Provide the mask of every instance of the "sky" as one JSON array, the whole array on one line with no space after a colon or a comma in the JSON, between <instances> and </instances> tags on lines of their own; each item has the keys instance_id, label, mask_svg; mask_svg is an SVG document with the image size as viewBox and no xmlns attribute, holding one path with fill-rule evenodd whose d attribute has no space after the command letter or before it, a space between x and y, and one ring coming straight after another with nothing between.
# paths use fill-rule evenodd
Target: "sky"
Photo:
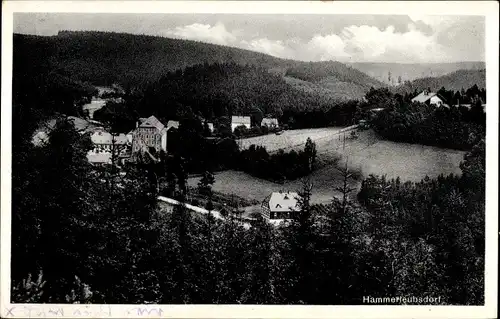
<instances>
[{"instance_id":1,"label":"sky","mask_svg":"<svg viewBox=\"0 0 500 319\"><path fill-rule=\"evenodd\" d=\"M319 61L334 60L344 62L438 63L442 62L485 61L485 19L481 16L357 15L307 14L301 15L249 14L131 14L105 13L101 14L65 13L15 13L14 18L14 33L45 35L54 35L61 30L88 30L121 32L162 36L172 38L193 40L257 51L278 57L304 61Z\"/></svg>"}]
</instances>

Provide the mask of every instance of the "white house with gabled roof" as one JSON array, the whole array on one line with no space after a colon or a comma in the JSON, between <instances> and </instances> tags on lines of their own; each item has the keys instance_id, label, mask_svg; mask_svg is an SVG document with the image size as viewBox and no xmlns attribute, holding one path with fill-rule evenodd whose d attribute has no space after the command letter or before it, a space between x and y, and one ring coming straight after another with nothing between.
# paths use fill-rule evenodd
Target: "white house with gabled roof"
<instances>
[{"instance_id":1,"label":"white house with gabled roof","mask_svg":"<svg viewBox=\"0 0 500 319\"><path fill-rule=\"evenodd\" d=\"M295 192L283 191L271 193L262 203L262 214L265 218L270 219L289 219L293 218L295 213L300 212L299 199L300 199L299 194Z\"/></svg>"},{"instance_id":2,"label":"white house with gabled roof","mask_svg":"<svg viewBox=\"0 0 500 319\"><path fill-rule=\"evenodd\" d=\"M422 103L437 106L435 107L447 106L445 99L439 94L434 92L430 92L427 90L425 90L411 100L413 101L412 102Z\"/></svg>"}]
</instances>

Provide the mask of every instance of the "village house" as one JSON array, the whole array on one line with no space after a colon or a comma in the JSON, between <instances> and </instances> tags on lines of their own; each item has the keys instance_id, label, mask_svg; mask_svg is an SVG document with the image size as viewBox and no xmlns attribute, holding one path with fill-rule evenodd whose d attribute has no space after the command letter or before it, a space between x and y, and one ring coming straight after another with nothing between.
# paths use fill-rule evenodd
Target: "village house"
<instances>
[{"instance_id":1,"label":"village house","mask_svg":"<svg viewBox=\"0 0 500 319\"><path fill-rule=\"evenodd\" d=\"M411 100L412 102L423 103L429 105L433 105L437 107L446 106L448 106L445 100L442 96L437 93L433 92L429 92L428 90L425 90Z\"/></svg>"},{"instance_id":2,"label":"village house","mask_svg":"<svg viewBox=\"0 0 500 319\"><path fill-rule=\"evenodd\" d=\"M114 135L101 129L97 129L91 136L91 140L94 146L93 150L97 153L100 152L111 151L114 145L115 149L122 153L126 149L129 144L126 134L122 134Z\"/></svg>"},{"instance_id":3,"label":"village house","mask_svg":"<svg viewBox=\"0 0 500 319\"><path fill-rule=\"evenodd\" d=\"M149 152L150 149L154 149L158 154L161 150L166 151L167 145L167 134L168 128L162 123L153 115L147 118L140 118L136 125L136 129L131 132L132 138L132 155L135 156L140 153L145 152Z\"/></svg>"},{"instance_id":4,"label":"village house","mask_svg":"<svg viewBox=\"0 0 500 319\"><path fill-rule=\"evenodd\" d=\"M235 128L239 126L244 126L248 129L252 128L251 127L251 120L250 116L232 116L231 121L231 129L234 133Z\"/></svg>"},{"instance_id":5,"label":"village house","mask_svg":"<svg viewBox=\"0 0 500 319\"><path fill-rule=\"evenodd\" d=\"M262 204L262 214L265 218L273 220L274 219L290 219L294 217L294 214L300 211L299 202L298 204L299 195L295 192L287 192L281 191L279 192L274 192L265 199Z\"/></svg>"},{"instance_id":6,"label":"village house","mask_svg":"<svg viewBox=\"0 0 500 319\"><path fill-rule=\"evenodd\" d=\"M108 132L103 129L96 129L91 136L91 140L93 144L94 148L87 153L87 157L89 161L94 164L111 164L113 152L117 157L117 159L122 159L128 157L130 154L130 146L131 144L128 139L126 134L122 134L114 135Z\"/></svg>"},{"instance_id":7,"label":"village house","mask_svg":"<svg viewBox=\"0 0 500 319\"><path fill-rule=\"evenodd\" d=\"M263 118L261 122L261 126L265 126L269 128L269 129L273 129L278 127L279 125L278 120L275 118Z\"/></svg>"}]
</instances>

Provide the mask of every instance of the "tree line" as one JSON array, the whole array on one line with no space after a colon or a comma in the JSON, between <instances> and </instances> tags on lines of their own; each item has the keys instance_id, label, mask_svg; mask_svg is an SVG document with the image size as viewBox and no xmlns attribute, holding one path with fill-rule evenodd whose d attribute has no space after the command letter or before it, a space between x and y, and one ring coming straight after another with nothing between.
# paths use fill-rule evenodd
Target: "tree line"
<instances>
[{"instance_id":1,"label":"tree line","mask_svg":"<svg viewBox=\"0 0 500 319\"><path fill-rule=\"evenodd\" d=\"M401 85L390 88L393 93L402 94L402 95L407 92L415 92L413 91L421 92L422 90L430 88L431 91L435 92L444 87L455 92L460 91L476 84L481 89L486 87L486 69L462 69L448 74L436 77L425 77L413 80L414 81L406 81Z\"/></svg>"},{"instance_id":2,"label":"tree line","mask_svg":"<svg viewBox=\"0 0 500 319\"><path fill-rule=\"evenodd\" d=\"M401 95L394 95L386 89L370 91L367 95L367 103L370 108L385 108L369 119L374 130L384 138L395 141L413 143L465 150L469 150L484 136L486 127L486 115L480 99L475 95L474 104L469 108L464 106L458 107L436 107L431 105L412 103L409 96L407 100ZM468 92L475 92L472 87Z\"/></svg>"},{"instance_id":3,"label":"tree line","mask_svg":"<svg viewBox=\"0 0 500 319\"><path fill-rule=\"evenodd\" d=\"M234 169L243 171L257 177L275 181L294 180L306 176L314 170L316 159L316 144L308 137L303 150L286 152L281 150L274 154L269 154L265 147L252 145L247 149L240 149L236 139L229 137L222 137L206 138L206 132L200 119L192 113L187 113L180 121L178 129L171 129L168 134L168 157L164 151L160 156L161 162L157 164L157 175L166 176L168 162L175 166L173 158L181 158L188 173L199 173L210 172L227 169ZM156 153L152 148L151 152Z\"/></svg>"},{"instance_id":4,"label":"tree line","mask_svg":"<svg viewBox=\"0 0 500 319\"><path fill-rule=\"evenodd\" d=\"M305 144L304 150L297 151L293 150L286 152L281 148L276 154L269 154L266 149L262 146L251 145L248 149L240 151L239 156L236 162L236 168L250 174L250 175L279 182L283 182L286 180L294 180L308 175L314 170L314 166L316 159L316 145L309 137Z\"/></svg>"}]
</instances>

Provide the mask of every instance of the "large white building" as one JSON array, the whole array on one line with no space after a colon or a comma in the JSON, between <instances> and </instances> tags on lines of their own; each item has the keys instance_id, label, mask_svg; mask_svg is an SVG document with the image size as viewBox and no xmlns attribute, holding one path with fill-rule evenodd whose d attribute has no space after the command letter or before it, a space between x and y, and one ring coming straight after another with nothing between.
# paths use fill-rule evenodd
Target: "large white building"
<instances>
[{"instance_id":1,"label":"large white building","mask_svg":"<svg viewBox=\"0 0 500 319\"><path fill-rule=\"evenodd\" d=\"M136 154L142 152L147 151L151 148L155 149L155 151L159 153L162 150L166 152L167 148L167 127L162 123L153 115L147 118L140 118L136 125L136 129L129 133L129 138L131 134L132 140L132 154Z\"/></svg>"}]
</instances>

